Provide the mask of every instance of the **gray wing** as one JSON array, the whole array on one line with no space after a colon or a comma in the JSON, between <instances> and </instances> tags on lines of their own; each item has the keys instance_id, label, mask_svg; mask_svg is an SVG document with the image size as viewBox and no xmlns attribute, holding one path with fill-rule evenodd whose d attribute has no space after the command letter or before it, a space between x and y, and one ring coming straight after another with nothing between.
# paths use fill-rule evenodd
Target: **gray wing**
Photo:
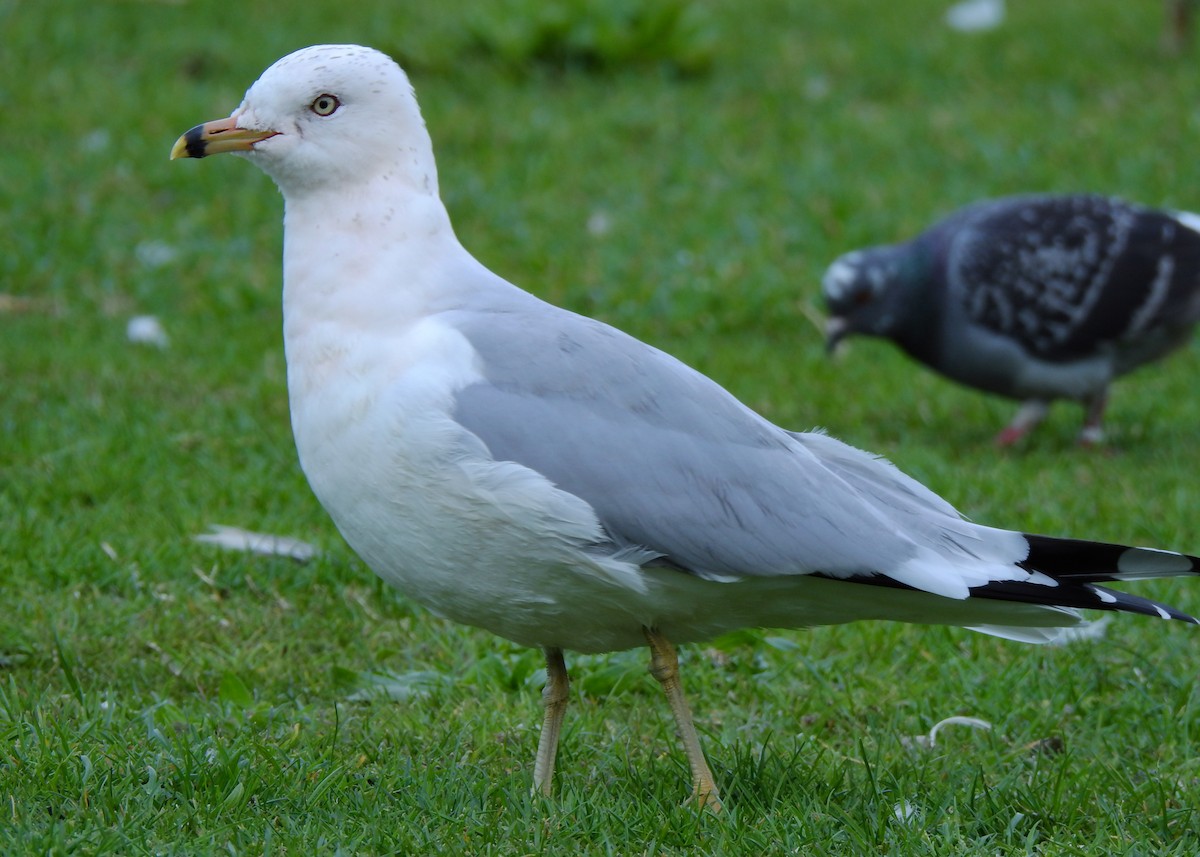
<instances>
[{"instance_id":1,"label":"gray wing","mask_svg":"<svg viewBox=\"0 0 1200 857\"><path fill-rule=\"evenodd\" d=\"M484 442L495 458L523 463L589 503L616 544L646 547L679 567L705 577L823 573L835 576L887 573L929 547L957 551L993 532L964 521L947 503L887 464L822 435L793 435L760 418L714 382L667 355L601 323L538 303L521 312L456 311L445 316L479 351L486 380L458 392L455 419ZM1022 546L1001 538L1007 562L1023 559Z\"/></svg>"}]
</instances>

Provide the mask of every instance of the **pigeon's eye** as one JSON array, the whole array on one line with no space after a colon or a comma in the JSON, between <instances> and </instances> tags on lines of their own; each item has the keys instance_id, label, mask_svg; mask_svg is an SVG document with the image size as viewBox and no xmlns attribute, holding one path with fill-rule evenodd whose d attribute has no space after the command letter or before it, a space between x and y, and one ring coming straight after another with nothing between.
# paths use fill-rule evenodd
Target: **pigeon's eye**
<instances>
[{"instance_id":1,"label":"pigeon's eye","mask_svg":"<svg viewBox=\"0 0 1200 857\"><path fill-rule=\"evenodd\" d=\"M335 96L330 94L321 94L311 103L310 108L314 113L320 116L328 116L332 114L340 107L341 103L339 99Z\"/></svg>"}]
</instances>

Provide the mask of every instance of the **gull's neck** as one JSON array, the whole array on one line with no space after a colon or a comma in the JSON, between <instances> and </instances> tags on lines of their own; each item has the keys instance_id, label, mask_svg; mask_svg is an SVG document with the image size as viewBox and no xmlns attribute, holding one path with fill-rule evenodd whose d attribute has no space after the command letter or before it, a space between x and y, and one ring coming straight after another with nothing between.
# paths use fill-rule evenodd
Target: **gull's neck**
<instances>
[{"instance_id":1,"label":"gull's neck","mask_svg":"<svg viewBox=\"0 0 1200 857\"><path fill-rule=\"evenodd\" d=\"M477 265L455 237L446 209L436 195L381 179L335 193L286 197L285 212L283 312L284 340L294 424L302 461L313 459L311 445L336 429L335 413L327 413L330 401L351 401L365 389L347 381L367 377L399 377L421 353L405 344L423 328L422 322L457 299L455 289L464 266ZM312 426L324 426L315 435Z\"/></svg>"},{"instance_id":2,"label":"gull's neck","mask_svg":"<svg viewBox=\"0 0 1200 857\"><path fill-rule=\"evenodd\" d=\"M357 187L285 196L284 279L285 334L297 333L296 324L331 323L364 329L380 325L395 326L417 320L429 310L447 284L444 272L447 266L466 254L455 235L446 209L437 194L435 177L428 182L432 192L384 173Z\"/></svg>"}]
</instances>

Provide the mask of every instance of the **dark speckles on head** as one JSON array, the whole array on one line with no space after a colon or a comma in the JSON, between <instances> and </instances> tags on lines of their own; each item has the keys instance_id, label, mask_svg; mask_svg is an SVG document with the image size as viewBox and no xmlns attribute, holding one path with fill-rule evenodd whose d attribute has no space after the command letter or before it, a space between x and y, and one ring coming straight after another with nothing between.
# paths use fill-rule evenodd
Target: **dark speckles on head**
<instances>
[{"instance_id":1,"label":"dark speckles on head","mask_svg":"<svg viewBox=\"0 0 1200 857\"><path fill-rule=\"evenodd\" d=\"M392 60L375 50L352 45L322 45L301 49L269 67L250 89L239 114L247 128L270 128L281 138L251 151L254 162L269 174L290 200L327 188L342 189L359 182L386 181L390 186L404 185L396 193L412 191L428 196L437 195L437 174L429 138L406 74ZM324 115L312 109L314 99L325 93L335 95L343 108Z\"/></svg>"}]
</instances>

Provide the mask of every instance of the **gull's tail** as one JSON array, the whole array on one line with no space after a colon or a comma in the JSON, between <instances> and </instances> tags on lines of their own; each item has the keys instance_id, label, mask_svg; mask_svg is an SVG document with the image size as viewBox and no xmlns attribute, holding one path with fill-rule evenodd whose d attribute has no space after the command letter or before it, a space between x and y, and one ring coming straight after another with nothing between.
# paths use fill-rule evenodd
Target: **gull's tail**
<instances>
[{"instance_id":1,"label":"gull's tail","mask_svg":"<svg viewBox=\"0 0 1200 857\"><path fill-rule=\"evenodd\" d=\"M1029 556L1017 565L1031 572L1039 572L1054 583L1040 582L1040 576L1028 581L994 581L970 589L971 597L1065 608L1080 608L1133 613L1200 624L1196 618L1159 602L1100 585L1105 583L1200 574L1200 558L1176 552L1071 539L1024 534L1029 546Z\"/></svg>"}]
</instances>

